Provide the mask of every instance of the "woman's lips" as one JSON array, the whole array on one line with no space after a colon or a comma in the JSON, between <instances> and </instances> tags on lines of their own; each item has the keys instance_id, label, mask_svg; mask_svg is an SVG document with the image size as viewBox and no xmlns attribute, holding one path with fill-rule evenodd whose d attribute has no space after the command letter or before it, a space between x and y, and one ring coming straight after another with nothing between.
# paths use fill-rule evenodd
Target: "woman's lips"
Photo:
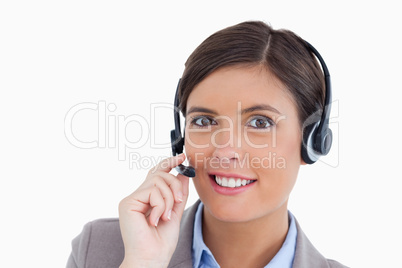
<instances>
[{"instance_id":1,"label":"woman's lips","mask_svg":"<svg viewBox=\"0 0 402 268\"><path fill-rule=\"evenodd\" d=\"M234 174L226 175L224 176L211 174L209 175L212 187L217 193L225 195L235 195L243 192L254 186L254 183L256 180L246 178L246 177L242 176L240 177Z\"/></svg>"}]
</instances>

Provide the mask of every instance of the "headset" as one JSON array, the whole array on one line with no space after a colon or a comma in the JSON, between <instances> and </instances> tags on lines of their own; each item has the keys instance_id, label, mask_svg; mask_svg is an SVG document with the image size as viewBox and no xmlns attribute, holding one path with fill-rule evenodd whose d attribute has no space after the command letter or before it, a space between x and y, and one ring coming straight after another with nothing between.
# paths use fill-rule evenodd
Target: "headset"
<instances>
[{"instance_id":1,"label":"headset","mask_svg":"<svg viewBox=\"0 0 402 268\"><path fill-rule=\"evenodd\" d=\"M174 104L174 119L175 129L171 130L171 144L173 157L177 154L181 154L183 152L184 140L184 135L183 137L181 133L179 102L178 93L181 79L179 79L175 95ZM195 177L195 170L193 167L180 164L176 168L177 172L188 177Z\"/></svg>"},{"instance_id":2,"label":"headset","mask_svg":"<svg viewBox=\"0 0 402 268\"><path fill-rule=\"evenodd\" d=\"M320 157L328 154L331 148L333 137L331 129L329 127L329 118L331 110L332 96L330 74L325 62L318 51L309 43L305 41L310 50L316 56L320 63L324 74L325 86L325 99L323 108L320 117L319 112L309 117L303 126L303 140L301 148L301 156L305 163L312 164L316 162Z\"/></svg>"},{"instance_id":3,"label":"headset","mask_svg":"<svg viewBox=\"0 0 402 268\"><path fill-rule=\"evenodd\" d=\"M305 41L306 45L319 61L324 75L325 85L325 100L323 109L310 116L307 121L303 125L303 135L301 149L301 155L304 162L308 164L314 164L320 157L328 154L331 148L333 138L331 129L329 127L329 119L331 108L332 96L330 76L328 69L325 62L318 51L309 43ZM183 152L184 142L184 137L181 133L179 102L179 98L178 94L180 83L180 78L179 80L175 94L174 105L174 121L175 129L171 130L171 140L172 154L174 156ZM193 167L180 164L175 168L179 173L188 177L195 177L195 170Z\"/></svg>"}]
</instances>

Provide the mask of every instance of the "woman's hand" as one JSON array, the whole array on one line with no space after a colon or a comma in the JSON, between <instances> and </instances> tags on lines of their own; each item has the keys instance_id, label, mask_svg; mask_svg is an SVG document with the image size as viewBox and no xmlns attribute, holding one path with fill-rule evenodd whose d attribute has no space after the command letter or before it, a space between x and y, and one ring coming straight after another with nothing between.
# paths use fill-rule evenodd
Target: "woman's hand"
<instances>
[{"instance_id":1,"label":"woman's hand","mask_svg":"<svg viewBox=\"0 0 402 268\"><path fill-rule=\"evenodd\" d=\"M130 195L122 200L119 205L119 214L120 226L124 244L125 252L124 260L120 267L165 267L167 266L176 247L179 234L180 221L187 201L189 178L179 174L175 176L169 173L171 169L180 164L185 160L186 156L182 154L162 160L157 166L150 170L143 184Z\"/></svg>"}]
</instances>

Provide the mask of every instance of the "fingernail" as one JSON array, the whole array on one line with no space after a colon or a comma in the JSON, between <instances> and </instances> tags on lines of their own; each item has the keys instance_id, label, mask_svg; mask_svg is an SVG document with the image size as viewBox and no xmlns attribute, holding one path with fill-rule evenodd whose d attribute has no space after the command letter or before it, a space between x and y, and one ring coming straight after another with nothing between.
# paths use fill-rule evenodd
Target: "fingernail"
<instances>
[{"instance_id":1,"label":"fingernail","mask_svg":"<svg viewBox=\"0 0 402 268\"><path fill-rule=\"evenodd\" d=\"M183 194L180 190L177 194L177 198L181 203L183 200Z\"/></svg>"},{"instance_id":2,"label":"fingernail","mask_svg":"<svg viewBox=\"0 0 402 268\"><path fill-rule=\"evenodd\" d=\"M158 223L160 218L158 217L155 223L155 227L157 227Z\"/></svg>"},{"instance_id":3,"label":"fingernail","mask_svg":"<svg viewBox=\"0 0 402 268\"><path fill-rule=\"evenodd\" d=\"M171 214L172 210L169 210L168 213L167 217L170 221L171 219Z\"/></svg>"}]
</instances>

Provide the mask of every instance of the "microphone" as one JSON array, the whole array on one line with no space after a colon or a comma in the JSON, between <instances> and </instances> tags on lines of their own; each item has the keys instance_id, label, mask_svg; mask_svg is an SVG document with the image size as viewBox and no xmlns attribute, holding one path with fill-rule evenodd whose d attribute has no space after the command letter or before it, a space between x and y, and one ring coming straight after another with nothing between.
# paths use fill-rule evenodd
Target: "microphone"
<instances>
[{"instance_id":1,"label":"microphone","mask_svg":"<svg viewBox=\"0 0 402 268\"><path fill-rule=\"evenodd\" d=\"M195 169L193 167L189 166L185 166L182 164L181 164L176 167L175 168L177 172L185 176L190 177L195 177Z\"/></svg>"}]
</instances>

